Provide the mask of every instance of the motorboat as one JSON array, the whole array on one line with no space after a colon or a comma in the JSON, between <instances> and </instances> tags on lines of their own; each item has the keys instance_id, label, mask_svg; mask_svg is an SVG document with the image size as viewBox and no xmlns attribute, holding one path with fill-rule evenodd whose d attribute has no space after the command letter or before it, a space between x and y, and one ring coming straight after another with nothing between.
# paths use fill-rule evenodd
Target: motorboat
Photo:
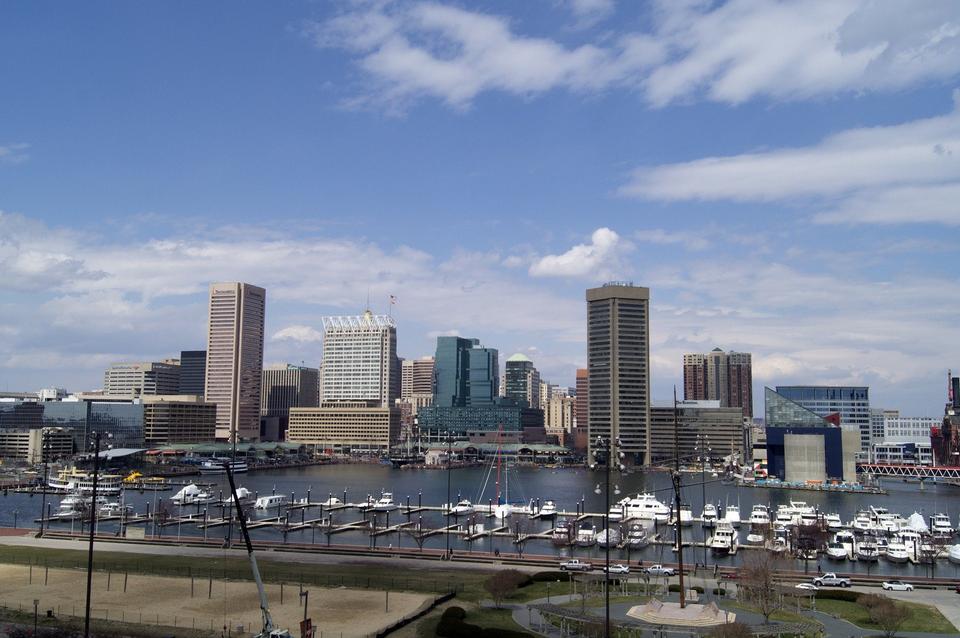
<instances>
[{"instance_id":1,"label":"motorboat","mask_svg":"<svg viewBox=\"0 0 960 638\"><path fill-rule=\"evenodd\" d=\"M618 522L622 521L625 517L625 506L621 503L611 505L608 511L607 519L612 522Z\"/></svg>"},{"instance_id":2,"label":"motorboat","mask_svg":"<svg viewBox=\"0 0 960 638\"><path fill-rule=\"evenodd\" d=\"M828 543L826 550L826 554L829 559L836 560L846 560L848 556L847 549L843 544L835 541Z\"/></svg>"},{"instance_id":3,"label":"motorboat","mask_svg":"<svg viewBox=\"0 0 960 638\"><path fill-rule=\"evenodd\" d=\"M909 559L909 553L906 544L897 537L889 542L885 556L886 560L893 563L906 563Z\"/></svg>"},{"instance_id":4,"label":"motorboat","mask_svg":"<svg viewBox=\"0 0 960 638\"><path fill-rule=\"evenodd\" d=\"M728 523L734 528L738 528L741 523L740 510L738 505L729 505L725 507L723 518L722 520Z\"/></svg>"},{"instance_id":5,"label":"motorboat","mask_svg":"<svg viewBox=\"0 0 960 638\"><path fill-rule=\"evenodd\" d=\"M58 490L83 494L92 494L94 479L93 473L80 470L75 467L71 467L59 471L56 476L51 476L47 483L49 487ZM97 492L107 496L120 494L123 476L100 472L97 476Z\"/></svg>"},{"instance_id":6,"label":"motorboat","mask_svg":"<svg viewBox=\"0 0 960 638\"><path fill-rule=\"evenodd\" d=\"M787 543L786 539L781 537L776 537L771 547L771 552L778 554L784 553L787 549Z\"/></svg>"},{"instance_id":7,"label":"motorboat","mask_svg":"<svg viewBox=\"0 0 960 638\"><path fill-rule=\"evenodd\" d=\"M943 537L950 537L954 536L956 530L952 525L949 516L939 513L932 517L931 532L935 535Z\"/></svg>"},{"instance_id":8,"label":"motorboat","mask_svg":"<svg viewBox=\"0 0 960 638\"><path fill-rule=\"evenodd\" d=\"M392 511L398 508L397 504L394 501L392 492L382 492L380 498L375 501L372 507L373 510L377 512L385 512Z\"/></svg>"},{"instance_id":9,"label":"motorboat","mask_svg":"<svg viewBox=\"0 0 960 638\"><path fill-rule=\"evenodd\" d=\"M551 518L557 515L557 506L554 500L545 500L543 504L538 513L540 518Z\"/></svg>"},{"instance_id":10,"label":"motorboat","mask_svg":"<svg viewBox=\"0 0 960 638\"><path fill-rule=\"evenodd\" d=\"M839 514L835 513L832 513L824 515L824 521L826 522L827 528L831 531L836 531L842 529L843 525L842 520Z\"/></svg>"},{"instance_id":11,"label":"motorboat","mask_svg":"<svg viewBox=\"0 0 960 638\"><path fill-rule=\"evenodd\" d=\"M200 465L198 469L201 475L217 475L226 473L225 465L229 465L230 469L235 474L248 472L249 467L245 460L233 460L223 457L216 457L203 461Z\"/></svg>"},{"instance_id":12,"label":"motorboat","mask_svg":"<svg viewBox=\"0 0 960 638\"><path fill-rule=\"evenodd\" d=\"M618 504L623 506L623 520L634 518L662 523L668 522L670 517L670 508L655 498L654 494L642 493L632 497L624 499Z\"/></svg>"},{"instance_id":13,"label":"motorboat","mask_svg":"<svg viewBox=\"0 0 960 638\"><path fill-rule=\"evenodd\" d=\"M758 504L753 506L751 512L749 520L750 524L755 526L760 525L769 525L770 521L769 511L767 506Z\"/></svg>"},{"instance_id":14,"label":"motorboat","mask_svg":"<svg viewBox=\"0 0 960 638\"><path fill-rule=\"evenodd\" d=\"M876 545L877 551L880 556L886 556L887 550L889 545L889 541L885 538L880 537L876 539Z\"/></svg>"},{"instance_id":15,"label":"motorboat","mask_svg":"<svg viewBox=\"0 0 960 638\"><path fill-rule=\"evenodd\" d=\"M960 564L960 545L956 544L955 545L951 545L948 549L947 557L950 562L956 564Z\"/></svg>"},{"instance_id":16,"label":"motorboat","mask_svg":"<svg viewBox=\"0 0 960 638\"><path fill-rule=\"evenodd\" d=\"M789 525L808 525L815 524L816 520L816 512L815 508L802 501L790 501L788 505L781 505L778 509L776 522ZM786 520L789 516L789 522Z\"/></svg>"},{"instance_id":17,"label":"motorboat","mask_svg":"<svg viewBox=\"0 0 960 638\"><path fill-rule=\"evenodd\" d=\"M854 530L861 533L873 533L879 530L878 526L874 522L874 520L869 511L860 510L856 514L849 526Z\"/></svg>"},{"instance_id":18,"label":"motorboat","mask_svg":"<svg viewBox=\"0 0 960 638\"><path fill-rule=\"evenodd\" d=\"M819 514L815 511L801 511L799 517L798 525L805 527L817 526L819 521Z\"/></svg>"},{"instance_id":19,"label":"motorboat","mask_svg":"<svg viewBox=\"0 0 960 638\"><path fill-rule=\"evenodd\" d=\"M255 499L252 492L248 489L244 487L238 487L236 490L236 496L238 500L242 503L247 503Z\"/></svg>"},{"instance_id":20,"label":"motorboat","mask_svg":"<svg viewBox=\"0 0 960 638\"><path fill-rule=\"evenodd\" d=\"M752 524L745 541L748 545L762 545L766 539L766 534L768 527L767 525L759 524Z\"/></svg>"},{"instance_id":21,"label":"motorboat","mask_svg":"<svg viewBox=\"0 0 960 638\"><path fill-rule=\"evenodd\" d=\"M712 554L721 556L736 552L738 547L738 542L737 533L731 524L725 521L718 521L714 529L713 535L709 543Z\"/></svg>"},{"instance_id":22,"label":"motorboat","mask_svg":"<svg viewBox=\"0 0 960 638\"><path fill-rule=\"evenodd\" d=\"M83 517L89 511L91 500L91 496L85 496L78 494L71 494L62 499L59 504L55 517L61 519L75 519ZM107 497L99 495L96 500L99 509L108 502Z\"/></svg>"},{"instance_id":23,"label":"motorboat","mask_svg":"<svg viewBox=\"0 0 960 638\"><path fill-rule=\"evenodd\" d=\"M596 541L599 547L616 547L620 544L621 536L620 531L616 528L609 528L600 531L596 536Z\"/></svg>"},{"instance_id":24,"label":"motorboat","mask_svg":"<svg viewBox=\"0 0 960 638\"><path fill-rule=\"evenodd\" d=\"M693 517L693 513L691 507L687 504L680 504L680 522L681 526L687 527L692 525L694 521Z\"/></svg>"},{"instance_id":25,"label":"motorboat","mask_svg":"<svg viewBox=\"0 0 960 638\"><path fill-rule=\"evenodd\" d=\"M876 562L879 558L880 555L876 543L865 541L857 545L857 547L855 555L858 561L867 562Z\"/></svg>"},{"instance_id":26,"label":"motorboat","mask_svg":"<svg viewBox=\"0 0 960 638\"><path fill-rule=\"evenodd\" d=\"M475 508L470 500L462 499L449 509L449 513L454 516L464 516L472 514L475 512Z\"/></svg>"},{"instance_id":27,"label":"motorboat","mask_svg":"<svg viewBox=\"0 0 960 638\"><path fill-rule=\"evenodd\" d=\"M331 495L328 499L320 503L321 506L328 507L340 507L345 504L338 498Z\"/></svg>"},{"instance_id":28,"label":"motorboat","mask_svg":"<svg viewBox=\"0 0 960 638\"><path fill-rule=\"evenodd\" d=\"M570 530L568 521L565 519L561 519L557 524L552 533L551 538L552 543L557 546L565 546L570 544Z\"/></svg>"},{"instance_id":29,"label":"motorboat","mask_svg":"<svg viewBox=\"0 0 960 638\"><path fill-rule=\"evenodd\" d=\"M716 506L708 502L703 509L701 517L701 523L703 527L713 527L716 523L718 519L718 515Z\"/></svg>"},{"instance_id":30,"label":"motorboat","mask_svg":"<svg viewBox=\"0 0 960 638\"><path fill-rule=\"evenodd\" d=\"M98 518L111 517L129 517L133 512L133 506L129 504L122 504L118 502L109 502L100 505L98 509Z\"/></svg>"},{"instance_id":31,"label":"motorboat","mask_svg":"<svg viewBox=\"0 0 960 638\"><path fill-rule=\"evenodd\" d=\"M794 525L794 515L784 505L779 507L774 520L775 525L787 527Z\"/></svg>"},{"instance_id":32,"label":"motorboat","mask_svg":"<svg viewBox=\"0 0 960 638\"><path fill-rule=\"evenodd\" d=\"M639 524L632 524L627 536L627 543L630 548L635 549L639 549L645 547L649 544L650 540L647 534L646 528Z\"/></svg>"},{"instance_id":33,"label":"motorboat","mask_svg":"<svg viewBox=\"0 0 960 638\"><path fill-rule=\"evenodd\" d=\"M257 498L254 504L254 508L258 510L267 510L275 508L279 508L286 503L287 497L284 495L275 494L271 495L261 496Z\"/></svg>"},{"instance_id":34,"label":"motorboat","mask_svg":"<svg viewBox=\"0 0 960 638\"><path fill-rule=\"evenodd\" d=\"M195 484L191 483L180 490L170 499L175 505L182 506L204 504L208 504L213 502L217 499L212 495L205 491Z\"/></svg>"},{"instance_id":35,"label":"motorboat","mask_svg":"<svg viewBox=\"0 0 960 638\"><path fill-rule=\"evenodd\" d=\"M586 521L578 528L575 541L575 544L580 547L589 547L595 545L597 541L597 533L594 524Z\"/></svg>"},{"instance_id":36,"label":"motorboat","mask_svg":"<svg viewBox=\"0 0 960 638\"><path fill-rule=\"evenodd\" d=\"M520 503L502 503L494 506L493 514L498 519L505 519L515 514L532 516L536 513L534 504L532 499L526 506Z\"/></svg>"}]
</instances>

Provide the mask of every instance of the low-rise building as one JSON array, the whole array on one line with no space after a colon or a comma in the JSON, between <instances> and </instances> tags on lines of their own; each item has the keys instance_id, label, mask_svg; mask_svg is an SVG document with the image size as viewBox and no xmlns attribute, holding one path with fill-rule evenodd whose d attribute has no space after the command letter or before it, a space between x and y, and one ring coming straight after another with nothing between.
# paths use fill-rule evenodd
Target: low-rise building
<instances>
[{"instance_id":1,"label":"low-rise building","mask_svg":"<svg viewBox=\"0 0 960 638\"><path fill-rule=\"evenodd\" d=\"M682 463L700 456L698 440L709 445L711 454L716 460L735 454L739 460L744 460L744 420L742 407L720 407L720 400L685 400L677 402L676 415L676 428L673 402L656 402L651 407L650 448L651 462L655 464L671 463L677 454L676 450L679 446L679 455Z\"/></svg>"},{"instance_id":2,"label":"low-rise building","mask_svg":"<svg viewBox=\"0 0 960 638\"><path fill-rule=\"evenodd\" d=\"M142 397L145 444L150 447L178 443L205 443L214 441L216 434L216 406L211 403L205 403L202 396L190 395L158 395Z\"/></svg>"},{"instance_id":3,"label":"low-rise building","mask_svg":"<svg viewBox=\"0 0 960 638\"><path fill-rule=\"evenodd\" d=\"M306 408L291 408L287 436L289 442L304 444L329 453L386 453L399 440L400 426L400 410L395 407L383 407L376 402L358 401L323 403L320 407Z\"/></svg>"},{"instance_id":4,"label":"low-rise building","mask_svg":"<svg viewBox=\"0 0 960 638\"><path fill-rule=\"evenodd\" d=\"M70 432L58 428L10 429L0 429L0 458L25 462L33 464L69 457L74 453L73 437Z\"/></svg>"}]
</instances>

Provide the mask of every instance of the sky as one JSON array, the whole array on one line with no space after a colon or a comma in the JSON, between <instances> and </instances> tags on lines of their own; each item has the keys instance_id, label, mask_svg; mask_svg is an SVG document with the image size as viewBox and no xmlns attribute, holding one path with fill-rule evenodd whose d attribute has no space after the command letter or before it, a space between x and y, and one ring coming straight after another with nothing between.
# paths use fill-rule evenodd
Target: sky
<instances>
[{"instance_id":1,"label":"sky","mask_svg":"<svg viewBox=\"0 0 960 638\"><path fill-rule=\"evenodd\" d=\"M0 390L99 389L104 368L118 360L154 360L205 347L207 288L211 281L245 281L267 288L265 362L320 363L322 316L389 311L397 319L400 356L432 355L438 334L471 336L507 355L525 352L550 382L573 386L575 369L586 365L584 289L612 279L651 288L651 374L653 399L666 399L682 381L681 354L721 349L753 352L756 412L766 384L853 384L870 386L872 405L919 416L943 414L947 369L960 370L958 251L960 236L960 4L951 0L648 1L562 0L439 2L399 1L157 2L8 0L0 4Z\"/></svg>"}]
</instances>

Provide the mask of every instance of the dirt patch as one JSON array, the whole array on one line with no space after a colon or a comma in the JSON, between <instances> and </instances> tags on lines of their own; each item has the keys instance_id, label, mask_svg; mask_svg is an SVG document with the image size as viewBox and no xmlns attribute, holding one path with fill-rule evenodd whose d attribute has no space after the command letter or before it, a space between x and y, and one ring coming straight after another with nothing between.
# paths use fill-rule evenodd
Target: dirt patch
<instances>
[{"instance_id":1,"label":"dirt patch","mask_svg":"<svg viewBox=\"0 0 960 638\"><path fill-rule=\"evenodd\" d=\"M118 621L219 631L226 625L234 635L242 625L244 634L259 631L262 624L256 585L251 581L227 581L195 577L191 589L191 579L133 574L95 572L93 580L92 615L96 618ZM372 634L416 610L432 597L423 594L339 588L324 589L313 586L309 588L308 614L325 637L365 636ZM0 567L0 604L8 608L33 612L33 600L38 599L41 616L48 610L59 616L84 614L86 575L85 571L33 567L31 584L30 567L4 564ZM283 585L283 601L281 605L281 584L267 584L266 589L275 625L290 629L292 634L299 635L299 623L304 613L297 584Z\"/></svg>"}]
</instances>

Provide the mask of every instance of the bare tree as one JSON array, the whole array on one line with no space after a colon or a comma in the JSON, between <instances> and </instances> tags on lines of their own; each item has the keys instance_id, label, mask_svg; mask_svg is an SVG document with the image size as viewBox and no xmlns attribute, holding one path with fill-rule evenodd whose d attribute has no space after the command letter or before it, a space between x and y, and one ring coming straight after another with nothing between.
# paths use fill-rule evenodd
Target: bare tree
<instances>
[{"instance_id":1,"label":"bare tree","mask_svg":"<svg viewBox=\"0 0 960 638\"><path fill-rule=\"evenodd\" d=\"M503 599L513 593L527 578L526 576L517 570L500 570L491 575L484 583L484 588L492 597L497 608L500 607Z\"/></svg>"},{"instance_id":2,"label":"bare tree","mask_svg":"<svg viewBox=\"0 0 960 638\"><path fill-rule=\"evenodd\" d=\"M868 594L858 598L857 604L867 608L871 621L879 627L887 638L893 638L910 615L909 611L906 606L897 604L890 598L883 596Z\"/></svg>"},{"instance_id":3,"label":"bare tree","mask_svg":"<svg viewBox=\"0 0 960 638\"><path fill-rule=\"evenodd\" d=\"M779 557L764 551L752 552L745 557L740 573L739 590L745 602L752 605L764 616L765 624L769 624L770 616L782 607L782 598L776 576L780 561Z\"/></svg>"}]
</instances>

